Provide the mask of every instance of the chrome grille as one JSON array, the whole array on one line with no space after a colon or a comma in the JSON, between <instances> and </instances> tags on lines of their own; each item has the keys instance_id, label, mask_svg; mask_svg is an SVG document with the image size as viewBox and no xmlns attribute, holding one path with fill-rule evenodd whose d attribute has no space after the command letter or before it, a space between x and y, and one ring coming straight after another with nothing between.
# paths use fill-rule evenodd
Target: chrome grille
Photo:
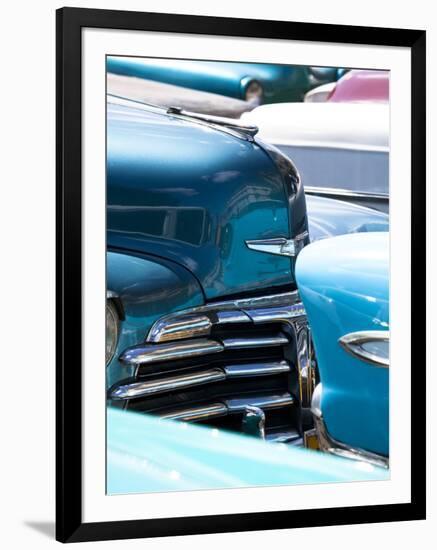
<instances>
[{"instance_id":1,"label":"chrome grille","mask_svg":"<svg viewBox=\"0 0 437 550\"><path fill-rule=\"evenodd\" d=\"M120 357L121 364L135 367L136 376L123 380L109 390L109 397L115 405L172 419L204 423L227 429L250 432L258 421L258 434L277 441L298 441L302 432L302 407L306 407L308 375L312 373L308 355L308 333L305 312L296 291L272 296L212 303L201 307L183 311L161 318L151 328L144 344L126 349Z\"/></svg>"}]
</instances>

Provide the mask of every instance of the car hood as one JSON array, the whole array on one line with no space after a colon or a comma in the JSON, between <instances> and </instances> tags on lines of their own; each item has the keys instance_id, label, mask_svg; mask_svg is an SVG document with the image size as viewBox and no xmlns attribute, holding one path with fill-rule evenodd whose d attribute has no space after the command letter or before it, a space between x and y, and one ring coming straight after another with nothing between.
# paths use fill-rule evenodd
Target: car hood
<instances>
[{"instance_id":1,"label":"car hood","mask_svg":"<svg viewBox=\"0 0 437 550\"><path fill-rule=\"evenodd\" d=\"M289 214L289 198L281 174L265 149L256 141L245 139L226 129L218 129L200 121L192 121L168 114L163 110L129 102L129 105L108 102L107 145L107 238L109 248L149 253L175 261L192 272L201 284L207 299L293 283L294 279L291 258L249 250L245 244L246 240L288 237L306 229L305 205Z\"/></svg>"}]
</instances>

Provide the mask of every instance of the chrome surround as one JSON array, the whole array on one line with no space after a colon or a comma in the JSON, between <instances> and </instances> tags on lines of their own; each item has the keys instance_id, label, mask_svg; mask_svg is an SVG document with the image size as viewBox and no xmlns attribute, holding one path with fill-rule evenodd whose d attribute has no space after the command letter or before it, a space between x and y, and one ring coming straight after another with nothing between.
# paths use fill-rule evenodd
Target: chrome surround
<instances>
[{"instance_id":1,"label":"chrome surround","mask_svg":"<svg viewBox=\"0 0 437 550\"><path fill-rule=\"evenodd\" d=\"M275 375L285 373L290 371L290 366L288 362L284 361L264 363L257 363L238 365L231 365L218 368L209 369L188 374L172 375L153 380L138 381L115 386L110 392L110 398L114 400L123 400L139 398L197 386L226 380L236 378L242 378Z\"/></svg>"},{"instance_id":2,"label":"chrome surround","mask_svg":"<svg viewBox=\"0 0 437 550\"><path fill-rule=\"evenodd\" d=\"M304 186L305 193L317 195L336 196L351 198L374 199L374 200L387 201L389 200L389 194L384 193L360 192L338 188L319 187L311 186Z\"/></svg>"},{"instance_id":3,"label":"chrome surround","mask_svg":"<svg viewBox=\"0 0 437 550\"><path fill-rule=\"evenodd\" d=\"M252 240L246 240L245 243L248 248L256 251L276 255L293 257L297 256L305 245L305 241L308 237L308 232L306 231L292 239L279 238Z\"/></svg>"},{"instance_id":4,"label":"chrome surround","mask_svg":"<svg viewBox=\"0 0 437 550\"><path fill-rule=\"evenodd\" d=\"M389 458L358 448L354 448L336 440L330 436L325 424L322 413L321 408L322 384L320 382L316 387L313 394L311 411L313 416L315 428L317 435L320 450L337 456L367 463L377 467L389 468Z\"/></svg>"},{"instance_id":5,"label":"chrome surround","mask_svg":"<svg viewBox=\"0 0 437 550\"><path fill-rule=\"evenodd\" d=\"M362 345L369 342L389 342L390 338L390 332L386 330L382 331L374 330L376 331L360 331L343 335L338 341L345 351L353 356L366 362L376 367L389 368L389 358L383 357L370 352L362 348Z\"/></svg>"}]
</instances>

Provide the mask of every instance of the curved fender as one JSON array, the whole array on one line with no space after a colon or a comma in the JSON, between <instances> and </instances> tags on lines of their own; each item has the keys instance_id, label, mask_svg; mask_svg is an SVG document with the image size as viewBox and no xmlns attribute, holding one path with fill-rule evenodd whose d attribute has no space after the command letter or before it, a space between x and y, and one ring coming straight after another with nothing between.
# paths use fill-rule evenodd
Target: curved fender
<instances>
[{"instance_id":1,"label":"curved fender","mask_svg":"<svg viewBox=\"0 0 437 550\"><path fill-rule=\"evenodd\" d=\"M318 240L351 233L372 232L389 231L389 216L385 213L361 206L338 200L322 197L307 195L306 199L310 239L312 242Z\"/></svg>"},{"instance_id":2,"label":"curved fender","mask_svg":"<svg viewBox=\"0 0 437 550\"><path fill-rule=\"evenodd\" d=\"M115 355L107 369L107 382L109 387L118 380L133 375L126 367L121 365L118 360L120 353L127 347L143 342L152 325L159 317L177 310L196 306L204 304L202 291L196 279L188 271L177 264L157 257L149 256L132 255L124 253L109 251L107 255L107 290L115 295L121 303L123 313L120 325L120 335Z\"/></svg>"},{"instance_id":3,"label":"curved fender","mask_svg":"<svg viewBox=\"0 0 437 550\"><path fill-rule=\"evenodd\" d=\"M377 330L388 331L389 325L389 233L362 233L337 237L313 243L304 248L297 259L296 273L299 291L306 309L312 333L323 388L321 408L328 432L335 439L348 445L388 456L389 447L389 369L377 367L352 356L343 349L338 341L342 336L356 331Z\"/></svg>"}]
</instances>

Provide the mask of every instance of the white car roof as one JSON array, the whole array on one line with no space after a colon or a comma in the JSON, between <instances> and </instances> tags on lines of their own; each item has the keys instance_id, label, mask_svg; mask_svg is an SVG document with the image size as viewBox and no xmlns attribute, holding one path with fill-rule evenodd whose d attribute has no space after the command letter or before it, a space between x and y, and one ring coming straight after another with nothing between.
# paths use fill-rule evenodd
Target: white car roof
<instances>
[{"instance_id":1,"label":"white car roof","mask_svg":"<svg viewBox=\"0 0 437 550\"><path fill-rule=\"evenodd\" d=\"M264 105L256 108L252 111L242 114L241 120L258 126L260 130L258 135L262 139L276 145L290 145L306 147L323 147L372 151L388 151L389 145L389 105L382 103L324 103L288 103Z\"/></svg>"}]
</instances>

